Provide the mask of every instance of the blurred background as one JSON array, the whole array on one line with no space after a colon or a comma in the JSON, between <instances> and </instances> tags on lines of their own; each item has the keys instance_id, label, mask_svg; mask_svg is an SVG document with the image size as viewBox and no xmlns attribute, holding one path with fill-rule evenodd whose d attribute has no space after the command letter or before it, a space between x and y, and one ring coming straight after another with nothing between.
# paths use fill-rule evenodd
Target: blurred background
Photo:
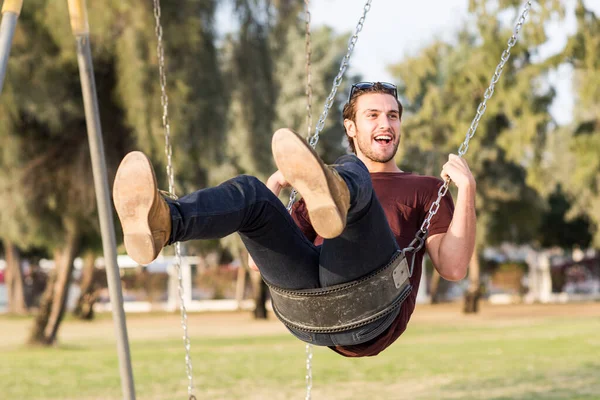
<instances>
[{"instance_id":1,"label":"blurred background","mask_svg":"<svg viewBox=\"0 0 600 400\"><path fill-rule=\"evenodd\" d=\"M419 297L420 304L457 304L462 312L476 314L486 307L535 304L595 304L600 295L600 0L541 0L535 2L465 157L477 181L478 247L464 282L443 282L427 261ZM18 342L56 346L62 321L76 319L91 320L110 309L75 42L69 21L67 1L25 0L14 32L0 104L0 319L17 318L25 329ZM307 135L305 2L295 0L184 0L162 2L162 20L176 193L181 194L214 185L238 174L253 174L264 181L274 170L269 141L274 130L285 126ZM449 153L457 154L522 9L522 2L513 0L373 1L346 73L320 136L317 151L329 163L347 151L340 113L352 83L358 81L388 81L397 85L404 108L401 145L396 161L403 170L437 177ZM143 150L153 161L161 188L168 188L154 12L151 1L87 1L92 53L109 184L122 157L131 150ZM219 241L187 242L182 267L189 311L240 311L259 319L271 318L267 291L257 274L248 270L246 252L237 235ZM309 4L311 32L312 133L364 8L364 1L317 0ZM179 308L173 248L166 248L154 264L139 266L126 256L117 223L118 259L126 313L171 313Z\"/></svg>"}]
</instances>

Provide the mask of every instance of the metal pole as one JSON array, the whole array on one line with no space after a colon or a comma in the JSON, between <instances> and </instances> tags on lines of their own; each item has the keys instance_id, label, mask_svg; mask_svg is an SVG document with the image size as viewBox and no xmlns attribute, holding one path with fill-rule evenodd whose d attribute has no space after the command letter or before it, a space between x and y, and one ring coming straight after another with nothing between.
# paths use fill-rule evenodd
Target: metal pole
<instances>
[{"instance_id":1,"label":"metal pole","mask_svg":"<svg viewBox=\"0 0 600 400\"><path fill-rule=\"evenodd\" d=\"M91 156L98 209L102 238L109 292L112 306L113 319L115 324L122 390L124 400L135 400L135 391L131 364L120 277L117 261L115 232L113 220L112 205L110 199L101 129L89 37L89 28L86 9L85 0L68 0L72 29L77 41L77 54L86 119L86 123Z\"/></svg>"},{"instance_id":2,"label":"metal pole","mask_svg":"<svg viewBox=\"0 0 600 400\"><path fill-rule=\"evenodd\" d=\"M21 12L23 0L5 0L2 9L2 20L0 23L0 93L2 92L3 84L6 72L11 45L18 18Z\"/></svg>"}]
</instances>

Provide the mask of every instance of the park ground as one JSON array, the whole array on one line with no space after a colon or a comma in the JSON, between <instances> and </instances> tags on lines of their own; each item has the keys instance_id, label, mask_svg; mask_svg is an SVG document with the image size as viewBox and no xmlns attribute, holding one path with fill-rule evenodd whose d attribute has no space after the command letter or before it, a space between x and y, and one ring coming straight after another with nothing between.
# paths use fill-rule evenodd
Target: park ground
<instances>
[{"instance_id":1,"label":"park ground","mask_svg":"<svg viewBox=\"0 0 600 400\"><path fill-rule=\"evenodd\" d=\"M484 303L478 315L462 315L461 304L419 305L406 333L393 345L377 357L349 360L325 348L314 348L312 400L395 399L566 399L600 399L600 303L495 306ZM196 399L284 400L305 398L305 346L286 332L285 328L271 315L268 321L253 320L249 312L189 314L189 325ZM61 327L59 344L51 349L27 347L24 343L33 322L30 317L0 316L0 399L35 399L89 400L122 398L114 327L110 314L101 314L94 322L83 322L68 318ZM137 399L187 399L187 384L180 318L178 314L128 314L127 324Z\"/></svg>"}]
</instances>

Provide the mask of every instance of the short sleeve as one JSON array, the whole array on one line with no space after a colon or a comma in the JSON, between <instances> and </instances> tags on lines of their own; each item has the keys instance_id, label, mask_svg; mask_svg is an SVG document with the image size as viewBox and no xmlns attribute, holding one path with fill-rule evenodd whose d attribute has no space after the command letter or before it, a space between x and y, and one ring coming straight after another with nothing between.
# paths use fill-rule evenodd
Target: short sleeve
<instances>
[{"instance_id":1,"label":"short sleeve","mask_svg":"<svg viewBox=\"0 0 600 400\"><path fill-rule=\"evenodd\" d=\"M440 206L437 212L433 217L429 229L429 236L437 234L446 233L451 223L454 211L454 203L449 190L442 198L440 201ZM428 215L432 205L437 199L439 189L444 183L436 178L435 193L434 191L425 203L424 208L424 217L426 218Z\"/></svg>"}]
</instances>

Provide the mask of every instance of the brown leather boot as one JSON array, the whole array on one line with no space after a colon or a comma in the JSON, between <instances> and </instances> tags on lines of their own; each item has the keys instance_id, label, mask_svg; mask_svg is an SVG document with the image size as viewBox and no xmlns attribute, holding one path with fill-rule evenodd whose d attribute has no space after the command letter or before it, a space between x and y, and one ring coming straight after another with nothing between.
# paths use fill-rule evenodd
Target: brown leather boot
<instances>
[{"instance_id":1,"label":"brown leather boot","mask_svg":"<svg viewBox=\"0 0 600 400\"><path fill-rule=\"evenodd\" d=\"M144 154L137 150L126 155L118 168L113 188L113 199L123 230L125 247L129 256L135 261L142 265L150 264L158 255L170 237L171 229L171 219L170 210L165 200L158 191L156 177L150 161Z\"/></svg>"},{"instance_id":2,"label":"brown leather boot","mask_svg":"<svg viewBox=\"0 0 600 400\"><path fill-rule=\"evenodd\" d=\"M305 201L312 225L316 232L324 238L333 238L341 234L345 227L347 214L350 202L349 190L345 182L335 169L324 164L316 153L303 138L288 129L279 129L274 135L272 141L272 150L276 165L286 179L302 196Z\"/></svg>"}]
</instances>

